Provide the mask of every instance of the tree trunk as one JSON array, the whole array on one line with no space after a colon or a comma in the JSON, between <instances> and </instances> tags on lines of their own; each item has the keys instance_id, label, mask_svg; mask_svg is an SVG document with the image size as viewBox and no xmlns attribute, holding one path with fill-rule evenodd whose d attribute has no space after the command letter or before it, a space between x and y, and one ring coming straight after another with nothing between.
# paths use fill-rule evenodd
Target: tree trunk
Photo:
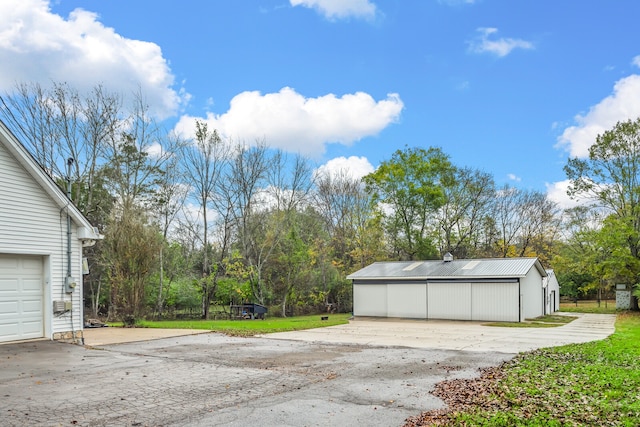
<instances>
[{"instance_id":1,"label":"tree trunk","mask_svg":"<svg viewBox=\"0 0 640 427\"><path fill-rule=\"evenodd\" d=\"M164 272L163 265L163 246L161 246L159 256L160 267L159 286L157 301L157 310L158 318L161 318L163 309L163 276Z\"/></svg>"},{"instance_id":2,"label":"tree trunk","mask_svg":"<svg viewBox=\"0 0 640 427\"><path fill-rule=\"evenodd\" d=\"M286 312L286 308L287 298L288 292L284 295L281 306L282 313L282 317L285 318L287 317Z\"/></svg>"}]
</instances>

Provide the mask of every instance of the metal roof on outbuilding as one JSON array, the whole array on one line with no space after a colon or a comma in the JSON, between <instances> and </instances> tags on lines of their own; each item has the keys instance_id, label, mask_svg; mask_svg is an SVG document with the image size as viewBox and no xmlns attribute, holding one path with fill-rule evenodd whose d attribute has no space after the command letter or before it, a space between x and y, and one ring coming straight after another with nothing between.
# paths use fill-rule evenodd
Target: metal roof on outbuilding
<instances>
[{"instance_id":1,"label":"metal roof on outbuilding","mask_svg":"<svg viewBox=\"0 0 640 427\"><path fill-rule=\"evenodd\" d=\"M525 277L534 266L544 278L547 274L537 258L493 258L491 259L462 259L450 261L437 260L376 262L347 276L350 280L361 279L416 279L420 280L431 279L464 279L515 278Z\"/></svg>"}]
</instances>

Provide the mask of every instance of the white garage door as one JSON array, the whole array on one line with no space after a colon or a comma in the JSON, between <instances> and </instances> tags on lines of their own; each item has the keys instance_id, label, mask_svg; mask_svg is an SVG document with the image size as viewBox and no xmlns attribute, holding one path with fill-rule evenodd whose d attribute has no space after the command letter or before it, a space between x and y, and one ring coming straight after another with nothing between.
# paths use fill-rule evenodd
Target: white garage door
<instances>
[{"instance_id":1,"label":"white garage door","mask_svg":"<svg viewBox=\"0 0 640 427\"><path fill-rule=\"evenodd\" d=\"M472 289L472 320L483 321L504 321L519 322L519 290L518 283L474 283Z\"/></svg>"},{"instance_id":2,"label":"white garage door","mask_svg":"<svg viewBox=\"0 0 640 427\"><path fill-rule=\"evenodd\" d=\"M472 311L471 308L471 283L437 283L430 282L428 285L428 319L435 319L458 320L471 320Z\"/></svg>"},{"instance_id":3,"label":"white garage door","mask_svg":"<svg viewBox=\"0 0 640 427\"><path fill-rule=\"evenodd\" d=\"M416 284L387 284L387 316L394 317L418 319L427 319L427 295L425 282Z\"/></svg>"},{"instance_id":4,"label":"white garage door","mask_svg":"<svg viewBox=\"0 0 640 427\"><path fill-rule=\"evenodd\" d=\"M0 342L44 337L43 317L43 261L41 257L31 256L5 255L0 254Z\"/></svg>"},{"instance_id":5,"label":"white garage door","mask_svg":"<svg viewBox=\"0 0 640 427\"><path fill-rule=\"evenodd\" d=\"M369 284L354 284L353 289L353 312L354 316L366 316L387 317L387 284L377 284L373 285Z\"/></svg>"},{"instance_id":6,"label":"white garage door","mask_svg":"<svg viewBox=\"0 0 640 427\"><path fill-rule=\"evenodd\" d=\"M428 319L435 319L490 321L519 321L519 288L517 282L502 283L498 282L485 283L429 282L428 287Z\"/></svg>"}]
</instances>

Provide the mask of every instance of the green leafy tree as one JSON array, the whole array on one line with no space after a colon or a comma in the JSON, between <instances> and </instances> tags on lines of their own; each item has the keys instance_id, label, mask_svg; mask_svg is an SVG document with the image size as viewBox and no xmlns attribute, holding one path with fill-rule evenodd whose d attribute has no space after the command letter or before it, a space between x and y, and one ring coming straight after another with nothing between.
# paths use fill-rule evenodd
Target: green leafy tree
<instances>
[{"instance_id":1,"label":"green leafy tree","mask_svg":"<svg viewBox=\"0 0 640 427\"><path fill-rule=\"evenodd\" d=\"M616 232L624 234L616 241L621 242L632 258L640 260L640 119L616 123L615 127L597 136L596 141L589 149L589 155L587 159L571 158L564 169L571 182L568 191L570 196L590 200L597 207L611 213ZM640 270L634 272L633 284L640 283ZM612 252L610 256L617 256L618 252Z\"/></svg>"},{"instance_id":2,"label":"green leafy tree","mask_svg":"<svg viewBox=\"0 0 640 427\"><path fill-rule=\"evenodd\" d=\"M454 170L448 158L441 149L432 147L428 149L412 148L396 151L388 161L382 162L377 170L363 178L367 189L372 196L372 202L380 207L384 213L384 226L390 239L394 256L400 259L427 259L437 256L437 251L429 233L431 218L444 204L446 200L442 180Z\"/></svg>"},{"instance_id":3,"label":"green leafy tree","mask_svg":"<svg viewBox=\"0 0 640 427\"><path fill-rule=\"evenodd\" d=\"M148 279L157 267L156 260L162 240L158 229L147 221L145 213L139 209L128 209L126 213L115 210L106 228L102 255L109 282L110 299L109 318L118 318L131 323L140 318L145 312Z\"/></svg>"}]
</instances>

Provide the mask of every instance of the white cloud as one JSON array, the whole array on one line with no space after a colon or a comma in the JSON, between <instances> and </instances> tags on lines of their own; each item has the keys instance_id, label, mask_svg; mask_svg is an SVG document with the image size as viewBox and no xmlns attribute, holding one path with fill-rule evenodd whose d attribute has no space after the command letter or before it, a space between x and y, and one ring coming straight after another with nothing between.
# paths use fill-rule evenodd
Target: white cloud
<instances>
[{"instance_id":1,"label":"white cloud","mask_svg":"<svg viewBox=\"0 0 640 427\"><path fill-rule=\"evenodd\" d=\"M207 117L199 119L207 122L210 129L216 129L225 138L250 143L264 139L269 146L312 157L317 157L325 151L325 143L339 143L347 146L365 137L376 135L390 124L397 121L404 106L397 94L389 94L385 100L376 101L368 94L361 92L344 95L340 97L330 94L314 98L306 98L293 89L286 87L277 92L264 94L256 91L241 92L231 100L229 110L223 114L207 113ZM175 129L178 133L188 137L193 135L196 117L184 115L179 121Z\"/></svg>"},{"instance_id":2,"label":"white cloud","mask_svg":"<svg viewBox=\"0 0 640 427\"><path fill-rule=\"evenodd\" d=\"M471 52L478 53L491 53L503 58L515 49L534 49L533 43L521 39L503 38L492 40L488 38L499 31L495 28L478 28L477 30L480 34L477 39L469 42L469 48Z\"/></svg>"},{"instance_id":3,"label":"white cloud","mask_svg":"<svg viewBox=\"0 0 640 427\"><path fill-rule=\"evenodd\" d=\"M183 102L188 101L189 95L173 89L174 78L159 46L154 43L126 38L100 23L97 14L77 8L66 18L51 12L49 0L1 0L0 5L0 75L0 91L10 91L17 82L37 82L43 85L49 85L51 81L64 82L79 90L89 89L97 84L103 84L106 88L127 97L140 89L155 114L162 118L175 113Z\"/></svg>"},{"instance_id":4,"label":"white cloud","mask_svg":"<svg viewBox=\"0 0 640 427\"><path fill-rule=\"evenodd\" d=\"M632 75L621 79L615 83L613 93L589 109L585 115L577 115L575 119L576 125L566 128L558 140L556 147L565 149L574 157L587 157L589 148L596 140L597 136L614 127L617 122L640 118L640 75Z\"/></svg>"},{"instance_id":5,"label":"white cloud","mask_svg":"<svg viewBox=\"0 0 640 427\"><path fill-rule=\"evenodd\" d=\"M520 182L522 178L512 173L508 173L510 174L507 174L508 179L513 181Z\"/></svg>"},{"instance_id":6,"label":"white cloud","mask_svg":"<svg viewBox=\"0 0 640 427\"><path fill-rule=\"evenodd\" d=\"M375 18L377 10L376 5L368 0L290 0L291 6L300 6L315 9L329 20L346 19L350 17L361 18L371 20Z\"/></svg>"},{"instance_id":7,"label":"white cloud","mask_svg":"<svg viewBox=\"0 0 640 427\"><path fill-rule=\"evenodd\" d=\"M567 193L568 188L571 180L565 180L549 184L545 182L547 193L547 197L552 201L556 202L560 208L567 209L575 207L580 205L584 205L588 201L577 199L571 199Z\"/></svg>"},{"instance_id":8,"label":"white cloud","mask_svg":"<svg viewBox=\"0 0 640 427\"><path fill-rule=\"evenodd\" d=\"M638 67L640 67L640 55L637 56L632 59L632 64Z\"/></svg>"},{"instance_id":9,"label":"white cloud","mask_svg":"<svg viewBox=\"0 0 640 427\"><path fill-rule=\"evenodd\" d=\"M314 174L315 175L335 177L346 176L355 179L359 179L370 173L374 172L375 169L366 157L351 156L347 158L342 156L330 160L317 168Z\"/></svg>"}]
</instances>

